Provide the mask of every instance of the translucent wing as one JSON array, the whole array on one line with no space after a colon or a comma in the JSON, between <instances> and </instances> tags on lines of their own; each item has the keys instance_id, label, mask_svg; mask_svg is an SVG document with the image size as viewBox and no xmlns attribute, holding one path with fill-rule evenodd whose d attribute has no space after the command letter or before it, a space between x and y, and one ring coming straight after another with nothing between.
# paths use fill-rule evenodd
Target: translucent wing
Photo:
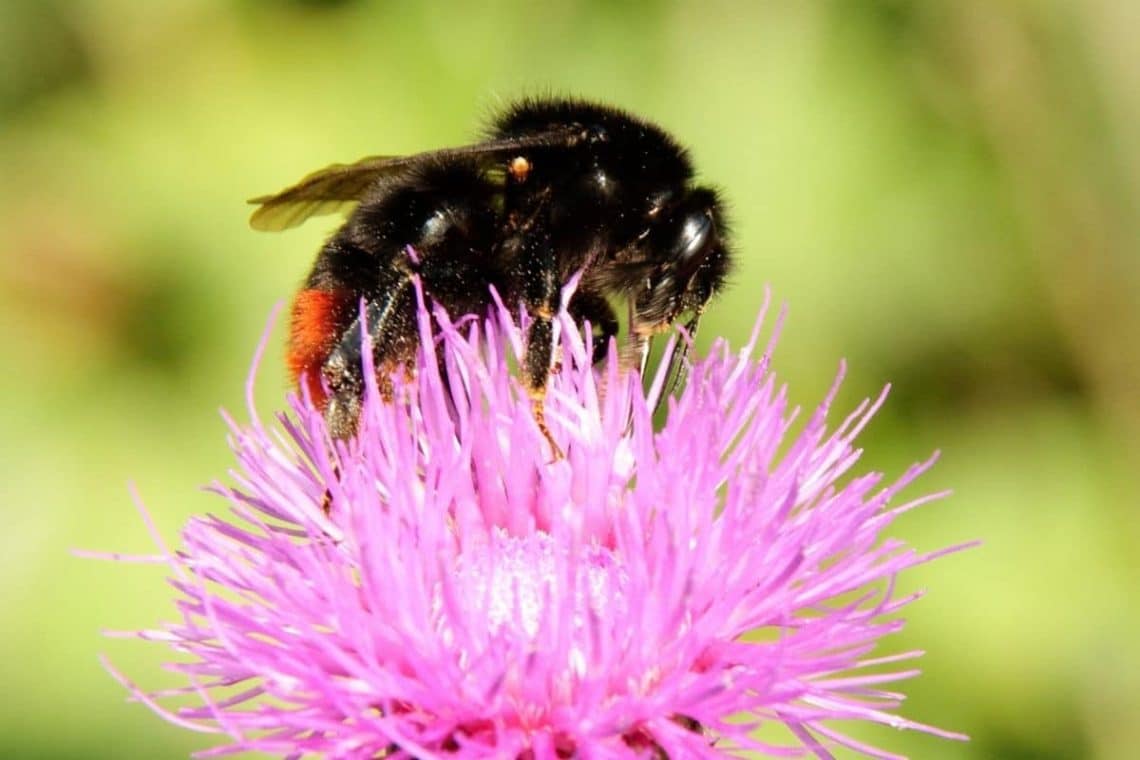
<instances>
[{"instance_id":1,"label":"translucent wing","mask_svg":"<svg viewBox=\"0 0 1140 760\"><path fill-rule=\"evenodd\" d=\"M349 164L333 164L306 176L295 184L275 194L260 196L247 201L258 206L249 219L252 228L264 231L280 231L299 225L311 217L345 210L360 200L377 180L403 172L425 160L445 161L451 158L463 158L481 160L491 164L518 151L540 147L572 146L587 137L581 128L564 126L549 131L516 137L491 140L482 143L406 156L371 156Z\"/></svg>"},{"instance_id":2,"label":"translucent wing","mask_svg":"<svg viewBox=\"0 0 1140 760\"><path fill-rule=\"evenodd\" d=\"M349 164L334 164L309 174L295 184L279 192L250 199L248 203L259 205L250 218L250 227L263 231L280 231L299 225L311 217L341 211L360 200L368 188L380 178L405 170L416 157L371 156Z\"/></svg>"}]
</instances>

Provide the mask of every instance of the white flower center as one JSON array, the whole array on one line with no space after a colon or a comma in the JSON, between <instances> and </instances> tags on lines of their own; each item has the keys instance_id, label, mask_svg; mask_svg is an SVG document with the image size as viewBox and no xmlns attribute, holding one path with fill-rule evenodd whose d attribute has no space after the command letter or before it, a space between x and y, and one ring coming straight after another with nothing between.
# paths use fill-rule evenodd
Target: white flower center
<instances>
[{"instance_id":1,"label":"white flower center","mask_svg":"<svg viewBox=\"0 0 1140 760\"><path fill-rule=\"evenodd\" d=\"M626 604L625 592L626 575L611 550L596 546L585 547L571 557L571 550L546 533L539 532L523 537L513 536L497 527L485 542L466 550L459 558L454 579L454 592L467 631L484 631L491 638L500 638L526 649L533 649L544 630L553 631L571 625L570 660L575 670L585 670L590 620L607 621L622 617ZM453 624L444 615L442 632L448 642L453 644ZM460 656L465 659L470 652L463 651Z\"/></svg>"}]
</instances>

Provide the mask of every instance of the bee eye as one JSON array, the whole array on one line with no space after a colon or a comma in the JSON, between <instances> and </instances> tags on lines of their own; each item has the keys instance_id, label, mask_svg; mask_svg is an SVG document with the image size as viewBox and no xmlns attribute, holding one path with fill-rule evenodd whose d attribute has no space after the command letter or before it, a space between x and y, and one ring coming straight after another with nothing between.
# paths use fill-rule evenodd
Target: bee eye
<instances>
[{"instance_id":1,"label":"bee eye","mask_svg":"<svg viewBox=\"0 0 1140 760\"><path fill-rule=\"evenodd\" d=\"M687 262L699 251L705 246L712 229L712 220L711 215L705 212L690 214L683 223L673 251L674 259L681 263Z\"/></svg>"}]
</instances>

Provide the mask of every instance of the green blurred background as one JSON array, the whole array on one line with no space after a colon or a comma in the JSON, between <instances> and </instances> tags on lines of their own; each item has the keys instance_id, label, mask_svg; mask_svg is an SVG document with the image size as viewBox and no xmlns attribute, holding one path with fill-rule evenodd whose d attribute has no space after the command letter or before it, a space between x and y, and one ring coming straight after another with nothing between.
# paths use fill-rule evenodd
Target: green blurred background
<instances>
[{"instance_id":1,"label":"green blurred background","mask_svg":"<svg viewBox=\"0 0 1140 760\"><path fill-rule=\"evenodd\" d=\"M893 474L937 447L944 457L922 489L954 488L954 498L909 515L893 530L924 550L979 537L985 546L914 572L905 585L931 589L891 646L928 649L904 714L973 735L966 746L884 729L861 729L859 735L919 758L1122 758L1140 753L1140 606L1133 601L1140 573L1137 464L1140 457L1140 54L1140 6L1132 0L1039 1L970 0L722 3L488 2L481 4L184 0L0 0L0 334L2 341L4 529L0 531L3 673L0 750L6 758L177 758L212 741L166 724L125 697L95 660L101 651L148 687L166 684L160 647L100 639L99 629L145 627L173 613L161 570L71 558L72 546L145 552L152 546L125 489L135 480L164 534L172 538L186 516L221 506L198 489L231 465L217 408L238 410L252 351L273 304L289 296L333 222L326 219L284 236L250 232L244 198L283 187L315 167L372 153L411 152L468 141L489 112L520 94L569 93L610 101L660 122L690 146L704 178L722 186L733 206L741 262L733 287L713 308L702 335L745 336L767 282L792 309L775 365L800 403L818 401L842 356L850 361L847 404L893 381L892 400L866 435L867 463ZM279 407L285 375L277 349L259 377L263 409Z\"/></svg>"}]
</instances>

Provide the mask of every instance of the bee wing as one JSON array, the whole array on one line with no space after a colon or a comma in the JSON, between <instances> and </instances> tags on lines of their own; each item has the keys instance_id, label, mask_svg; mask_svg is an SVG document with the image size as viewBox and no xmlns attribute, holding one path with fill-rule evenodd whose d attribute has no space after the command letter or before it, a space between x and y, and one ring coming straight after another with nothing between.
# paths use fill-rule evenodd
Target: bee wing
<instances>
[{"instance_id":1,"label":"bee wing","mask_svg":"<svg viewBox=\"0 0 1140 760\"><path fill-rule=\"evenodd\" d=\"M251 228L263 231L280 231L294 227L315 216L342 211L361 200L371 186L379 179L401 173L425 160L445 161L451 158L475 159L490 164L520 150L544 147L573 145L587 137L579 127L562 127L557 129L515 137L495 139L471 145L405 156L370 156L350 164L333 164L306 176L295 184L277 193L252 198L247 202L259 206L250 217Z\"/></svg>"},{"instance_id":2,"label":"bee wing","mask_svg":"<svg viewBox=\"0 0 1140 760\"><path fill-rule=\"evenodd\" d=\"M250 217L250 227L262 231L280 231L297 226L312 217L341 211L359 200L370 186L381 177L403 170L409 165L410 157L371 156L349 164L334 164L309 174L295 184L277 193L254 197L247 202L259 206Z\"/></svg>"}]
</instances>

